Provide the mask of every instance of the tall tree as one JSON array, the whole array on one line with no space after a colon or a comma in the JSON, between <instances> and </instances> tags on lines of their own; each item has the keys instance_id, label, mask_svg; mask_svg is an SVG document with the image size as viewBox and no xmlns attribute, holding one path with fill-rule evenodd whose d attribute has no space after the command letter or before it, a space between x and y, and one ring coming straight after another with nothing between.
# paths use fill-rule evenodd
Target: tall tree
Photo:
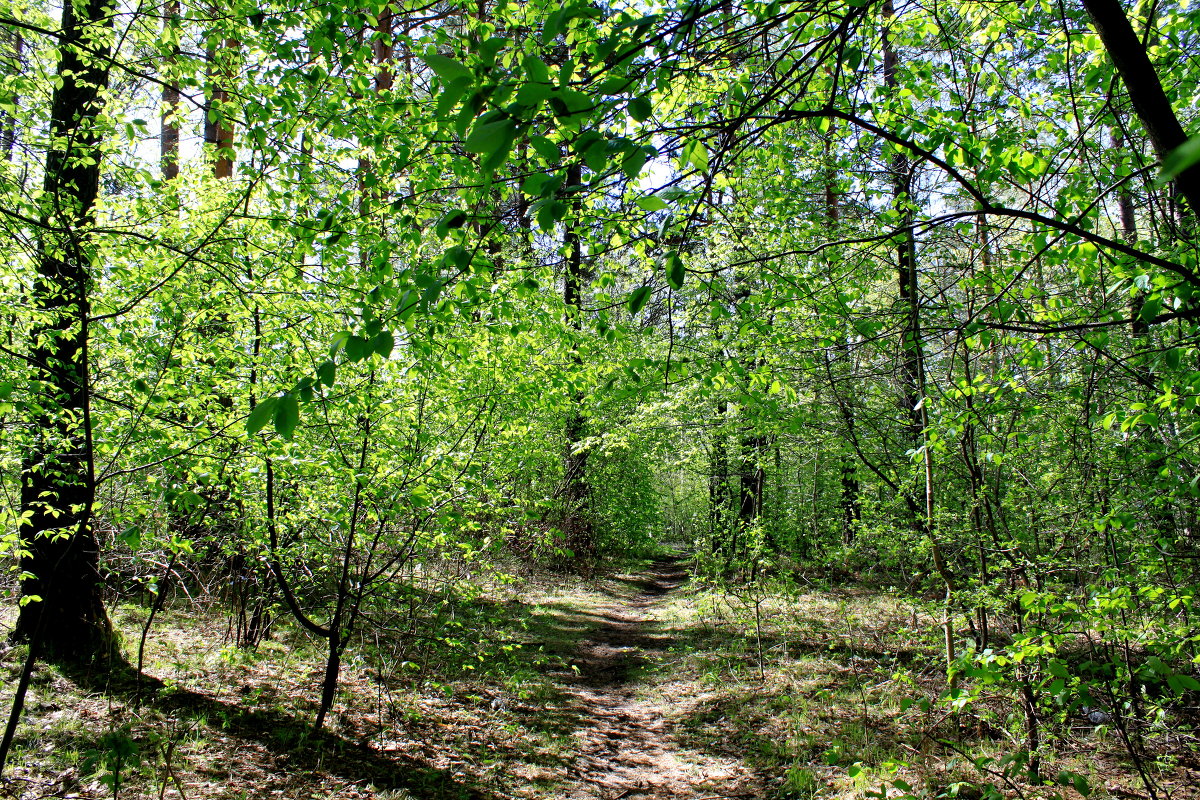
<instances>
[{"instance_id":1,"label":"tall tree","mask_svg":"<svg viewBox=\"0 0 1200 800\"><path fill-rule=\"evenodd\" d=\"M952 613L954 583L934 527L933 463L928 438L929 423L915 226L914 167L908 155L902 148L896 148L891 160L891 174L894 206L899 223L895 235L895 253L899 303L903 316L901 350L902 409L912 447L921 453L923 472L923 498L914 488L907 501L917 531L929 541L934 568L943 581L945 590L944 629L944 645L947 668L952 669L955 653ZM896 14L891 0L885 0L883 7L883 26L882 37L884 84L889 96L896 97L899 87L898 75L899 57L891 33Z\"/></svg>"},{"instance_id":2,"label":"tall tree","mask_svg":"<svg viewBox=\"0 0 1200 800\"><path fill-rule=\"evenodd\" d=\"M91 427L88 337L94 254L91 232L101 173L104 94L108 82L112 8L108 0L87 0L63 4L57 75L50 116L50 146L47 153L37 248L37 270L31 298L35 314L31 357L35 394L31 441L23 459L21 488L22 604L13 638L32 642L51 659L75 663L91 662L109 655L116 642L102 601L98 543L93 524L95 488Z\"/></svg>"},{"instance_id":3,"label":"tall tree","mask_svg":"<svg viewBox=\"0 0 1200 800\"><path fill-rule=\"evenodd\" d=\"M1156 153L1162 160L1185 143L1188 138L1165 92L1142 37L1137 35L1119 0L1081 0L1087 11L1116 69L1125 85L1136 114L1146 129ZM1200 164L1190 166L1175 178L1174 184L1186 200L1193 215L1200 215Z\"/></svg>"},{"instance_id":4,"label":"tall tree","mask_svg":"<svg viewBox=\"0 0 1200 800\"><path fill-rule=\"evenodd\" d=\"M572 396L564 431L566 441L563 459L564 473L563 501L565 533L569 547L576 552L589 553L594 549L593 534L588 505L590 490L587 477L588 452L585 445L586 421L582 409L584 395L577 389ZM563 298L567 327L572 338L570 360L578 371L583 365L578 342L583 326L583 289L585 274L581 229L582 187L582 167L577 160L566 167L564 191L570 192L572 213L567 218L564 231L564 246L565 264Z\"/></svg>"}]
</instances>

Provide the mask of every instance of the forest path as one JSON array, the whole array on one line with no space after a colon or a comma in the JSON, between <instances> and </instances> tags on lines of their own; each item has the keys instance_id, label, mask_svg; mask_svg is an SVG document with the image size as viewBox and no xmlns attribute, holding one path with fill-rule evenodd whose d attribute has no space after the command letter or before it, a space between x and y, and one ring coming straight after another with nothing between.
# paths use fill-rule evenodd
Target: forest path
<instances>
[{"instance_id":1,"label":"forest path","mask_svg":"<svg viewBox=\"0 0 1200 800\"><path fill-rule=\"evenodd\" d=\"M672 642L671 632L662 628L654 610L667 595L685 583L689 576L677 558L664 558L633 578L633 597L619 598L598 612L604 622L577 646L572 665L578 676L568 691L579 705L581 725L575 732L579 753L567 769L572 787L568 798L612 800L644 800L664 798L698 800L763 797L760 783L740 760L699 752L683 746L673 734L668 711L689 701L685 698L656 697L639 672L656 651L664 651Z\"/></svg>"}]
</instances>

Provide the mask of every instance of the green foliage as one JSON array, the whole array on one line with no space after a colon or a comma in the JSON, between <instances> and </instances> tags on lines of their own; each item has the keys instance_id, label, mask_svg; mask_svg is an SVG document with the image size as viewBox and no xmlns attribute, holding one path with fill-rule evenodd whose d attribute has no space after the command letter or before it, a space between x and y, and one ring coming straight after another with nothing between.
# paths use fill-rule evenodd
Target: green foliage
<instances>
[{"instance_id":1,"label":"green foliage","mask_svg":"<svg viewBox=\"0 0 1200 800\"><path fill-rule=\"evenodd\" d=\"M129 727L111 731L103 735L97 743L95 748L85 753L81 769L86 774L96 774L100 782L110 790L114 799L119 797L124 780L128 778L128 771L139 769L142 759L142 748L132 736Z\"/></svg>"},{"instance_id":2,"label":"green foliage","mask_svg":"<svg viewBox=\"0 0 1200 800\"><path fill-rule=\"evenodd\" d=\"M176 562L217 580L255 642L286 607L319 629L418 597L423 567L449 558L478 562L512 553L579 565L587 554L645 554L669 541L694 549L702 572L734 594L762 592L764 575L869 580L922 596L947 618L951 707L967 714L995 691L1027 709L1023 769L1033 772L1054 739L1036 735L1093 707L1115 719L1172 726L1198 687L1193 602L1200 523L1196 254L1174 188L1198 159L1195 137L1165 160L1159 182L1152 139L1083 9L1012 3L891 8L865 2L814 6L669 4L651 11L536 1L487 7L456 3L416 28L396 22L413 8L268 5L222 15L185 3L176 20L130 12L114 23L111 100L103 113L79 110L74 134L99 141L101 200L73 221L85 246L74 320L29 302L60 198L45 195L55 142L48 138L58 45L49 8L14 7L0 49L0 199L2 224L0 405L3 553L30 552L16 532L42 499L20 499L30 451L88 466L106 573L119 588L159 597ZM1183 128L1198 118L1193 13L1173 5L1140 22ZM38 371L37 340L86 329L86 404L75 408ZM232 132L232 148L178 151L174 178L144 145L165 109L191 141L205 125ZM200 109L162 99L163 83L207 100ZM465 654L475 643L443 625L435 635ZM584 492L569 472L572 459L587 461ZM1151 756L1136 735L1123 737L1133 758ZM106 762L115 793L124 762Z\"/></svg>"}]
</instances>

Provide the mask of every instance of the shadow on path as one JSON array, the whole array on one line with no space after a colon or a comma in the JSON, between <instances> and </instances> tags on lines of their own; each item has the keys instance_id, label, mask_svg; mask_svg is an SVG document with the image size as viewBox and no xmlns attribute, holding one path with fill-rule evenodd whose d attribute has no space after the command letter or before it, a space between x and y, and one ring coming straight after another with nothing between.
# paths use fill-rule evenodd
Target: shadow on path
<instances>
[{"instance_id":1,"label":"shadow on path","mask_svg":"<svg viewBox=\"0 0 1200 800\"><path fill-rule=\"evenodd\" d=\"M676 557L661 560L635 578L623 580L630 592L608 592L614 602L593 617L601 623L574 650L571 663L577 672L571 693L576 700L580 725L573 733L578 743L578 753L565 770L574 787L561 797L573 800L699 800L703 798L749 798L762 796L761 786L739 758L703 754L682 745L661 704L639 697L637 669L647 663L649 654L664 651L673 643L672 633L662 632L653 617L653 607L687 580L688 574Z\"/></svg>"}]
</instances>

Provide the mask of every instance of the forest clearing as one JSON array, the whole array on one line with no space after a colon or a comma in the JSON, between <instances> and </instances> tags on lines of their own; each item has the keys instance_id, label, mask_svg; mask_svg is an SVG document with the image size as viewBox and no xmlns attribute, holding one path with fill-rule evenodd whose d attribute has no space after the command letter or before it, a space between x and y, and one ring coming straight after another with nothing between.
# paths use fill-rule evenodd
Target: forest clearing
<instances>
[{"instance_id":1,"label":"forest clearing","mask_svg":"<svg viewBox=\"0 0 1200 800\"><path fill-rule=\"evenodd\" d=\"M3 597L1 797L178 798L801 798L805 800L1186 800L1200 796L1200 338L1200 8L1185 0L316 0L0 0L0 593Z\"/></svg>"}]
</instances>

